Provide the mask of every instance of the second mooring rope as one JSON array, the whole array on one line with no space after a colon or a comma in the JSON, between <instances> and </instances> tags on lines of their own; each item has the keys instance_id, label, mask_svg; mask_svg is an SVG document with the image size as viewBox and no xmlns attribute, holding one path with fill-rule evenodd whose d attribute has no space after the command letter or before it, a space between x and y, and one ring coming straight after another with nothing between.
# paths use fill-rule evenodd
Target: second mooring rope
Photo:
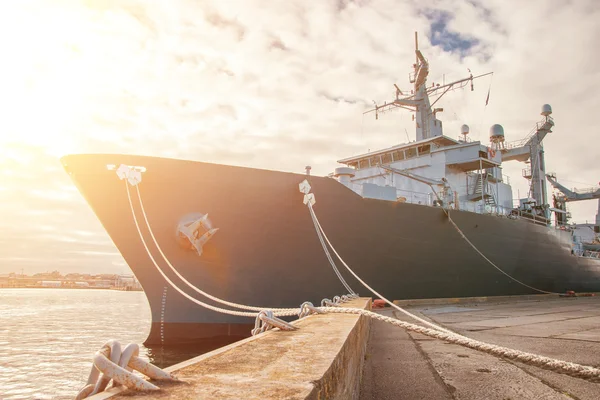
<instances>
[{"instance_id":1,"label":"second mooring rope","mask_svg":"<svg viewBox=\"0 0 600 400\"><path fill-rule=\"evenodd\" d=\"M310 202L307 204L312 218L317 228L322 234L328 245L344 266L364 287L376 296L384 301L389 305L397 310L414 319L437 330L444 332L453 333L453 332L417 316L398 306L375 290L359 277L341 257L329 240L322 227L318 219Z\"/></svg>"},{"instance_id":2,"label":"second mooring rope","mask_svg":"<svg viewBox=\"0 0 600 400\"><path fill-rule=\"evenodd\" d=\"M448 331L444 332L437 329L431 329L389 317L366 310L355 308L323 307L317 307L321 311L327 313L354 314L362 315L370 318L378 320L415 332L451 343L456 344L493 355L563 374L582 379L596 383L600 383L600 369L593 367L551 358L505 347L495 345L472 339Z\"/></svg>"},{"instance_id":3,"label":"second mooring rope","mask_svg":"<svg viewBox=\"0 0 600 400\"><path fill-rule=\"evenodd\" d=\"M344 261L332 245L319 222L310 202L306 203L313 219L334 253L351 274L366 288L394 308L408 316L431 327L428 328L402 321L366 310L355 308L325 307L317 307L322 312L353 314L358 314L389 323L396 326L455 344L481 351L492 355L516 361L597 383L600 382L600 369L593 367L551 358L487 343L469 338L446 329L417 316L399 307L381 295L362 280Z\"/></svg>"}]
</instances>

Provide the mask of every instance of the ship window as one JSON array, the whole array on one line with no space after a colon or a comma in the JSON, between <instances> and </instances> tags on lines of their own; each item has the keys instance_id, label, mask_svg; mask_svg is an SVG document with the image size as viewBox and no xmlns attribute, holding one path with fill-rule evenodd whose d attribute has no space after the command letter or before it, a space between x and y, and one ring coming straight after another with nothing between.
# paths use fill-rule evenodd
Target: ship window
<instances>
[{"instance_id":1,"label":"ship window","mask_svg":"<svg viewBox=\"0 0 600 400\"><path fill-rule=\"evenodd\" d=\"M397 150L399 151L395 151L392 155L393 155L393 161L400 161L405 159L404 152L403 150Z\"/></svg>"},{"instance_id":2,"label":"ship window","mask_svg":"<svg viewBox=\"0 0 600 400\"><path fill-rule=\"evenodd\" d=\"M410 148L406 150L406 158L413 158L417 156L416 148Z\"/></svg>"},{"instance_id":3,"label":"ship window","mask_svg":"<svg viewBox=\"0 0 600 400\"><path fill-rule=\"evenodd\" d=\"M427 145L420 146L418 149L419 157L420 155L429 154L431 151L431 147L428 143Z\"/></svg>"},{"instance_id":4,"label":"ship window","mask_svg":"<svg viewBox=\"0 0 600 400\"><path fill-rule=\"evenodd\" d=\"M369 168L369 163L368 159L363 159L359 161L359 165L360 169Z\"/></svg>"},{"instance_id":5,"label":"ship window","mask_svg":"<svg viewBox=\"0 0 600 400\"><path fill-rule=\"evenodd\" d=\"M479 157L482 158L487 158L487 153L483 151L479 151Z\"/></svg>"},{"instance_id":6,"label":"ship window","mask_svg":"<svg viewBox=\"0 0 600 400\"><path fill-rule=\"evenodd\" d=\"M371 166L373 166L380 165L381 163L380 156L374 156L370 158L370 162Z\"/></svg>"},{"instance_id":7,"label":"ship window","mask_svg":"<svg viewBox=\"0 0 600 400\"><path fill-rule=\"evenodd\" d=\"M382 163L385 164L390 164L392 161L392 155L391 153L387 153L383 155L382 156Z\"/></svg>"}]
</instances>

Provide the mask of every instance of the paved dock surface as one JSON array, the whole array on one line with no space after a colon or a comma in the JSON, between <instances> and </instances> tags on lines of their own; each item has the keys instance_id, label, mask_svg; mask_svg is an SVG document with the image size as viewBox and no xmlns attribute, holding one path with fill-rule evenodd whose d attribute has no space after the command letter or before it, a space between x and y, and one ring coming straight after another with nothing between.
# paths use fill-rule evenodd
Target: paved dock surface
<instances>
[{"instance_id":1,"label":"paved dock surface","mask_svg":"<svg viewBox=\"0 0 600 400\"><path fill-rule=\"evenodd\" d=\"M360 396L360 400L391 399L571 399L600 399L600 385L515 362L502 359L473 350L403 330L380 321L374 321L368 345ZM524 351L600 368L600 297L581 297L490 303L409 307L408 310L431 321L471 338ZM403 314L386 307L381 313L414 323Z\"/></svg>"}]
</instances>

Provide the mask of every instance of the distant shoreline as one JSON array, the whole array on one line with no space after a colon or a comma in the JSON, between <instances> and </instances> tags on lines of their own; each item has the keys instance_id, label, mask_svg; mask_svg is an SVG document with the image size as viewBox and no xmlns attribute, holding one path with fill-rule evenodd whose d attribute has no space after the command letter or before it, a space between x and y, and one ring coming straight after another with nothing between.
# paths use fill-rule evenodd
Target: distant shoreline
<instances>
[{"instance_id":1,"label":"distant shoreline","mask_svg":"<svg viewBox=\"0 0 600 400\"><path fill-rule=\"evenodd\" d=\"M80 287L72 286L74 287L64 286L58 286L54 287L50 286L32 285L26 286L0 286L0 289L66 289L89 290L111 290L120 291L143 292L143 289L139 289L128 287L130 288L124 287Z\"/></svg>"}]
</instances>

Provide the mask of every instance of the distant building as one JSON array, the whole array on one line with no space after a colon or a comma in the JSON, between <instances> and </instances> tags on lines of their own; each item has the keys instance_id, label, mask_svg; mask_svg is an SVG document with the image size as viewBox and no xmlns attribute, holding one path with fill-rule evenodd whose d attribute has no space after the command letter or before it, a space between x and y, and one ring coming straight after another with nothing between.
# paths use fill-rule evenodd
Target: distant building
<instances>
[{"instance_id":1,"label":"distant building","mask_svg":"<svg viewBox=\"0 0 600 400\"><path fill-rule=\"evenodd\" d=\"M118 275L117 277L115 286L121 288L128 288L136 290L140 290L141 286L135 277L136 276L130 275Z\"/></svg>"},{"instance_id":2,"label":"distant building","mask_svg":"<svg viewBox=\"0 0 600 400\"><path fill-rule=\"evenodd\" d=\"M62 282L60 281L41 281L41 286L46 287L60 287Z\"/></svg>"}]
</instances>

